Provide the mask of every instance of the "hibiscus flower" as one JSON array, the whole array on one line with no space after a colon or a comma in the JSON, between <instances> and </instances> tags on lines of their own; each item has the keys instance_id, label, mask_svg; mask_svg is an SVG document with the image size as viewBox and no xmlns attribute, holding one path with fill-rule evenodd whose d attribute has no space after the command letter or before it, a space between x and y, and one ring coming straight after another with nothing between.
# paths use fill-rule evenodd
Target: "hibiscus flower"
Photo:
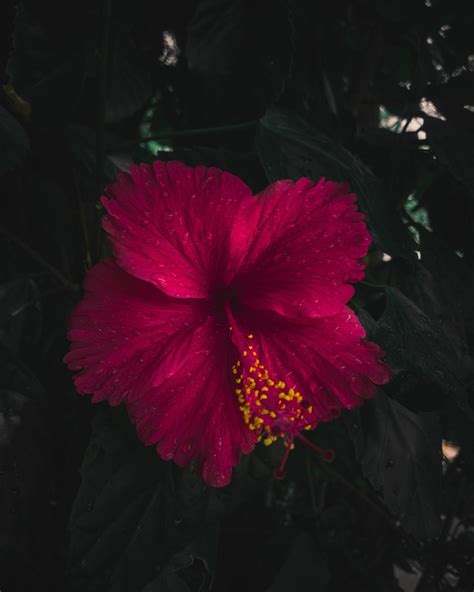
<instances>
[{"instance_id":1,"label":"hibiscus flower","mask_svg":"<svg viewBox=\"0 0 474 592\"><path fill-rule=\"evenodd\" d=\"M342 408L354 409L376 393L376 385L388 382L390 372L377 345L364 339L365 331L347 304L354 292L353 284L363 278L363 259L371 242L365 223L347 186L322 179L316 184L308 179L276 181L256 196L238 177L215 168L189 167L180 162L157 162L131 167L130 174L120 174L101 201L107 211L102 223L112 242L114 257L97 264L84 279L85 296L72 315L68 336L72 345L64 360L75 373L75 384L79 394L92 393L93 402L106 400L112 405L124 404L143 444L155 446L160 456L183 467L192 462L210 486L226 486L242 453L249 453L259 441L268 446L281 438L286 446L285 460L297 437L309 442L301 433L335 417Z\"/></svg>"}]
</instances>

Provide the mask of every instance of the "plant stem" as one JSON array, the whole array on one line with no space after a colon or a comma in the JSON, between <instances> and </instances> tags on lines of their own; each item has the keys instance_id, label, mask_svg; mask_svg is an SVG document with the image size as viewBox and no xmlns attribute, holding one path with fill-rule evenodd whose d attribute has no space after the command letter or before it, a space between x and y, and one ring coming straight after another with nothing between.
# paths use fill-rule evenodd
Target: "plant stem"
<instances>
[{"instance_id":1,"label":"plant stem","mask_svg":"<svg viewBox=\"0 0 474 592\"><path fill-rule=\"evenodd\" d=\"M175 130L163 131L156 135L140 139L141 143L175 138L199 135L207 135L224 133L229 132L235 132L250 129L258 124L258 120L251 120L244 122L220 126L204 128L199 128L180 130Z\"/></svg>"}]
</instances>

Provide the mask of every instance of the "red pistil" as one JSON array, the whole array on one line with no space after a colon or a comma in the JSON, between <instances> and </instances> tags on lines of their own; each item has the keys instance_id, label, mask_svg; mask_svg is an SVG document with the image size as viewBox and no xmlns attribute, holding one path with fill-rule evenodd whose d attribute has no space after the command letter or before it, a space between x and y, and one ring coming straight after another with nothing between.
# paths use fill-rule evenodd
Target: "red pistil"
<instances>
[{"instance_id":1,"label":"red pistil","mask_svg":"<svg viewBox=\"0 0 474 592\"><path fill-rule=\"evenodd\" d=\"M334 461L335 457L335 452L331 449L324 449L314 444L308 439L300 433L295 433L295 437L299 439L310 448L316 452L322 459L324 461L330 463ZM273 471L274 479L283 480L286 475L284 470L291 451L294 447L293 443L286 443L287 447L283 456L279 467Z\"/></svg>"},{"instance_id":2,"label":"red pistil","mask_svg":"<svg viewBox=\"0 0 474 592\"><path fill-rule=\"evenodd\" d=\"M329 463L333 462L335 458L335 454L334 450L330 449L324 449L314 444L310 440L300 433L296 433L295 436L305 443L308 447L315 451L317 454L321 456L324 461Z\"/></svg>"},{"instance_id":3,"label":"red pistil","mask_svg":"<svg viewBox=\"0 0 474 592\"><path fill-rule=\"evenodd\" d=\"M287 447L281 461L279 468L274 470L274 478L278 480L283 480L285 477L285 473L284 469L290 453L292 449L292 445L287 445Z\"/></svg>"}]
</instances>

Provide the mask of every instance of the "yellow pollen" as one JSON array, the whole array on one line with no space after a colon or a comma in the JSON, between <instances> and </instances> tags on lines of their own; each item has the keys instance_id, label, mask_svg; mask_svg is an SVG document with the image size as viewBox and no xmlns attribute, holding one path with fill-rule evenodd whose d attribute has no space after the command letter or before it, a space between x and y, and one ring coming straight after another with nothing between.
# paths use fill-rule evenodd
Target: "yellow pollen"
<instances>
[{"instance_id":1,"label":"yellow pollen","mask_svg":"<svg viewBox=\"0 0 474 592\"><path fill-rule=\"evenodd\" d=\"M255 435L255 440L267 446L281 438L288 449L294 447L293 439L300 430L313 430L316 422L313 413L313 406L309 405L305 408L301 405L303 398L296 385L287 388L285 382L277 377L271 375L265 365L258 356L258 348L246 343L239 359L231 367L235 387L234 390L244 422ZM251 340L252 335L246 337ZM251 358L247 361L249 354Z\"/></svg>"}]
</instances>

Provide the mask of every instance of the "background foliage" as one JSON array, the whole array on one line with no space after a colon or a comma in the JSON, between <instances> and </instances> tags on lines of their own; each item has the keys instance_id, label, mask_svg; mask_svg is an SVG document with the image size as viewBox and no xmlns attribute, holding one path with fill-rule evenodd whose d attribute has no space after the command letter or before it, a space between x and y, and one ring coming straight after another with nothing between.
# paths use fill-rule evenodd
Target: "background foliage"
<instances>
[{"instance_id":1,"label":"background foliage","mask_svg":"<svg viewBox=\"0 0 474 592\"><path fill-rule=\"evenodd\" d=\"M472 591L474 583L474 368L472 354L474 339L474 36L474 8L468 0L360 0L323 2L312 0L205 0L162 2L147 0L85 0L81 3L27 0L2 4L0 23L0 209L0 587L3 592L22 591L45 583L50 591L117 592L261 591L314 590L320 592ZM394 380L370 403L317 430L317 442L335 448L336 462L327 466L299 446L290 459L287 479L278 483L271 474L282 452L275 446L243 459L229 488L209 490L188 471L182 471L139 444L121 409L111 410L77 397L61 359L66 351L65 327L86 270L108 251L100 229L101 210L98 199L106 182L133 161L150 161L156 157L217 166L240 175L256 192L270 180L305 175L351 182L375 240L367 260L368 272L352 303L372 338L381 344L396 371Z\"/></svg>"}]
</instances>

